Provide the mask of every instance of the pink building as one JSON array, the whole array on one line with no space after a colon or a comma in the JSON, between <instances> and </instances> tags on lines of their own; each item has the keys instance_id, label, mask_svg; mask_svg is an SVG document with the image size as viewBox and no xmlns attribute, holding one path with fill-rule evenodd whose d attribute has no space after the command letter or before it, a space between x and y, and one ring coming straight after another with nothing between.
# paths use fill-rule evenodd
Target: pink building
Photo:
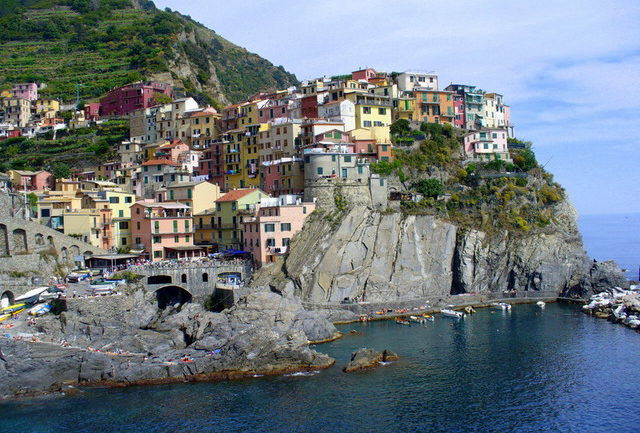
<instances>
[{"instance_id":1,"label":"pink building","mask_svg":"<svg viewBox=\"0 0 640 433\"><path fill-rule=\"evenodd\" d=\"M55 178L49 171L38 171L34 172L32 171L14 170L10 172L12 178L12 182L14 189L32 191L38 191L48 189L53 191L55 184Z\"/></svg>"},{"instance_id":2,"label":"pink building","mask_svg":"<svg viewBox=\"0 0 640 433\"><path fill-rule=\"evenodd\" d=\"M99 116L100 108L100 103L98 102L93 102L91 103L86 104L83 108L85 116L85 119L93 121L97 120Z\"/></svg>"},{"instance_id":3,"label":"pink building","mask_svg":"<svg viewBox=\"0 0 640 433\"><path fill-rule=\"evenodd\" d=\"M364 69L352 72L352 79L355 80L364 80L368 81L373 78L375 78L377 74L375 70L370 68L365 68L367 69Z\"/></svg>"},{"instance_id":4,"label":"pink building","mask_svg":"<svg viewBox=\"0 0 640 433\"><path fill-rule=\"evenodd\" d=\"M204 254L203 249L193 244L194 232L193 219L190 206L176 202L157 202L149 199L136 202L131 208L131 228L134 248L144 250L145 254L153 261L198 257Z\"/></svg>"},{"instance_id":5,"label":"pink building","mask_svg":"<svg viewBox=\"0 0 640 433\"><path fill-rule=\"evenodd\" d=\"M261 169L261 173L263 177L263 183L261 189L270 195L275 196L286 194L302 194L304 191L304 168L303 159L296 157L285 157L272 161L263 161Z\"/></svg>"},{"instance_id":6,"label":"pink building","mask_svg":"<svg viewBox=\"0 0 640 433\"><path fill-rule=\"evenodd\" d=\"M18 98L26 99L30 101L34 101L38 99L38 87L36 83L21 83L15 85L11 90L13 97Z\"/></svg>"},{"instance_id":7,"label":"pink building","mask_svg":"<svg viewBox=\"0 0 640 433\"><path fill-rule=\"evenodd\" d=\"M302 229L304 222L308 215L315 210L315 203L301 201L300 197L293 195L287 195L276 198L263 198L256 216L244 219L243 228L244 250L252 253L255 262L258 266L275 262L277 257L285 255L292 237Z\"/></svg>"},{"instance_id":8,"label":"pink building","mask_svg":"<svg viewBox=\"0 0 640 433\"><path fill-rule=\"evenodd\" d=\"M182 153L189 152L190 149L188 145L177 139L169 143L161 145L157 148L155 156L158 159L167 159L177 163L179 162L180 156Z\"/></svg>"},{"instance_id":9,"label":"pink building","mask_svg":"<svg viewBox=\"0 0 640 433\"><path fill-rule=\"evenodd\" d=\"M151 107L155 105L154 94L159 93L172 97L172 90L169 84L157 82L139 82L112 89L100 101L100 116L125 116L135 110Z\"/></svg>"},{"instance_id":10,"label":"pink building","mask_svg":"<svg viewBox=\"0 0 640 433\"><path fill-rule=\"evenodd\" d=\"M490 161L499 159L511 162L507 141L508 135L506 129L485 129L464 135L464 146L465 154L470 158L480 161Z\"/></svg>"},{"instance_id":11,"label":"pink building","mask_svg":"<svg viewBox=\"0 0 640 433\"><path fill-rule=\"evenodd\" d=\"M455 94L453 102L454 106L454 126L458 128L464 128L465 124L465 120L464 97L461 95Z\"/></svg>"}]
</instances>

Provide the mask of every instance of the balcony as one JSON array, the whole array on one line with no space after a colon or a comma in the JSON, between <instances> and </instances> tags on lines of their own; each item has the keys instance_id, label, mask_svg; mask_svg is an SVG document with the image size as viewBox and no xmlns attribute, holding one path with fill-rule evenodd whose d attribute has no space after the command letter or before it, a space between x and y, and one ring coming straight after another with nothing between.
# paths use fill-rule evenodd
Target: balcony
<instances>
[{"instance_id":1,"label":"balcony","mask_svg":"<svg viewBox=\"0 0 640 433\"><path fill-rule=\"evenodd\" d=\"M289 246L277 247L273 246L275 247L267 247L266 252L268 253L266 254L277 255L283 255L287 253L288 247Z\"/></svg>"},{"instance_id":2,"label":"balcony","mask_svg":"<svg viewBox=\"0 0 640 433\"><path fill-rule=\"evenodd\" d=\"M197 230L210 230L218 228L215 224L198 224L200 225L196 225L195 228Z\"/></svg>"}]
</instances>

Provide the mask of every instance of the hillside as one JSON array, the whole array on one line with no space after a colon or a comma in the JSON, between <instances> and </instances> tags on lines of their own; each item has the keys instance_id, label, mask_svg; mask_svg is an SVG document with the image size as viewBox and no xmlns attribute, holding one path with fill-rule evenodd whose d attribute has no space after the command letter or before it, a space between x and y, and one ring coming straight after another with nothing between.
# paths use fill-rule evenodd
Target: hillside
<instances>
[{"instance_id":1,"label":"hillside","mask_svg":"<svg viewBox=\"0 0 640 433\"><path fill-rule=\"evenodd\" d=\"M150 0L9 0L0 5L0 89L8 88L12 83L28 81L44 82L49 86L41 92L43 96L75 101L76 85L80 83L80 97L84 100L95 99L113 87L144 78L171 81L201 102L222 105L240 100L252 93L271 88L284 88L297 82L296 77L259 56L233 44L200 24L176 12L158 10Z\"/></svg>"}]
</instances>

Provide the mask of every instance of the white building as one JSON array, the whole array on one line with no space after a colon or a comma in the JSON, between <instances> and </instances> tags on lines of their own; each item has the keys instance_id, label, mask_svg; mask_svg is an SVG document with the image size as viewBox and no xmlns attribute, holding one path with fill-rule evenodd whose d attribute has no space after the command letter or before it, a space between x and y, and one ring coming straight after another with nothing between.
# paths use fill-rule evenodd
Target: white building
<instances>
[{"instance_id":1,"label":"white building","mask_svg":"<svg viewBox=\"0 0 640 433\"><path fill-rule=\"evenodd\" d=\"M407 71L397 76L397 83L399 91L413 91L417 87L424 88L428 90L438 90L438 77L435 73L431 72Z\"/></svg>"}]
</instances>

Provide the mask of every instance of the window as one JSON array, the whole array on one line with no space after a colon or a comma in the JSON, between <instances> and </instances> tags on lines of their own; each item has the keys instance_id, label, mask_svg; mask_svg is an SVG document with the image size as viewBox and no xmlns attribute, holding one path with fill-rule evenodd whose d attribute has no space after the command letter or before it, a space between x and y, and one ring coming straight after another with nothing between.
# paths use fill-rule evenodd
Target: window
<instances>
[{"instance_id":1,"label":"window","mask_svg":"<svg viewBox=\"0 0 640 433\"><path fill-rule=\"evenodd\" d=\"M174 236L174 243L179 243L179 236Z\"/></svg>"},{"instance_id":2,"label":"window","mask_svg":"<svg viewBox=\"0 0 640 433\"><path fill-rule=\"evenodd\" d=\"M350 156L344 156L344 161L346 162L350 162L352 161L352 157Z\"/></svg>"},{"instance_id":3,"label":"window","mask_svg":"<svg viewBox=\"0 0 640 433\"><path fill-rule=\"evenodd\" d=\"M384 126L383 122L378 121L374 121L373 125L379 127Z\"/></svg>"},{"instance_id":4,"label":"window","mask_svg":"<svg viewBox=\"0 0 640 433\"><path fill-rule=\"evenodd\" d=\"M171 190L169 192L169 198L170 200L174 200L174 192L175 191Z\"/></svg>"},{"instance_id":5,"label":"window","mask_svg":"<svg viewBox=\"0 0 640 433\"><path fill-rule=\"evenodd\" d=\"M372 122L370 121L364 121L363 124L364 127L371 127Z\"/></svg>"},{"instance_id":6,"label":"window","mask_svg":"<svg viewBox=\"0 0 640 433\"><path fill-rule=\"evenodd\" d=\"M382 145L382 150L383 152L387 152L388 148L388 146L386 145Z\"/></svg>"},{"instance_id":7,"label":"window","mask_svg":"<svg viewBox=\"0 0 640 433\"><path fill-rule=\"evenodd\" d=\"M186 274L182 274L181 277L181 282L183 283L187 283L187 278Z\"/></svg>"},{"instance_id":8,"label":"window","mask_svg":"<svg viewBox=\"0 0 640 433\"><path fill-rule=\"evenodd\" d=\"M127 243L127 239L128 238L125 237L121 238L121 243L122 245L126 245Z\"/></svg>"},{"instance_id":9,"label":"window","mask_svg":"<svg viewBox=\"0 0 640 433\"><path fill-rule=\"evenodd\" d=\"M187 197L188 199L192 199L192 189L188 189L187 192Z\"/></svg>"},{"instance_id":10,"label":"window","mask_svg":"<svg viewBox=\"0 0 640 433\"><path fill-rule=\"evenodd\" d=\"M322 167L318 167L317 170L317 174L319 175L323 175L323 169Z\"/></svg>"},{"instance_id":11,"label":"window","mask_svg":"<svg viewBox=\"0 0 640 433\"><path fill-rule=\"evenodd\" d=\"M190 241L190 235L185 235L185 242L189 243Z\"/></svg>"},{"instance_id":12,"label":"window","mask_svg":"<svg viewBox=\"0 0 640 433\"><path fill-rule=\"evenodd\" d=\"M497 137L498 139L498 134L496 133L492 133L492 138L496 139Z\"/></svg>"},{"instance_id":13,"label":"window","mask_svg":"<svg viewBox=\"0 0 640 433\"><path fill-rule=\"evenodd\" d=\"M162 258L162 251L154 251L153 255L155 259L156 258Z\"/></svg>"},{"instance_id":14,"label":"window","mask_svg":"<svg viewBox=\"0 0 640 433\"><path fill-rule=\"evenodd\" d=\"M341 171L341 175L343 178L347 178L348 174L348 173L346 168L342 168Z\"/></svg>"},{"instance_id":15,"label":"window","mask_svg":"<svg viewBox=\"0 0 640 433\"><path fill-rule=\"evenodd\" d=\"M216 211L220 212L221 210L221 205L220 203L216 203Z\"/></svg>"},{"instance_id":16,"label":"window","mask_svg":"<svg viewBox=\"0 0 640 433\"><path fill-rule=\"evenodd\" d=\"M202 276L202 280L203 282L207 282L209 281L208 274L209 273L203 273Z\"/></svg>"},{"instance_id":17,"label":"window","mask_svg":"<svg viewBox=\"0 0 640 433\"><path fill-rule=\"evenodd\" d=\"M290 238L283 238L282 241L282 246L284 247L288 246L290 242Z\"/></svg>"},{"instance_id":18,"label":"window","mask_svg":"<svg viewBox=\"0 0 640 433\"><path fill-rule=\"evenodd\" d=\"M371 107L363 107L363 113L366 114L371 114Z\"/></svg>"},{"instance_id":19,"label":"window","mask_svg":"<svg viewBox=\"0 0 640 433\"><path fill-rule=\"evenodd\" d=\"M110 203L113 203L118 204L119 202L119 197L110 197L109 200Z\"/></svg>"},{"instance_id":20,"label":"window","mask_svg":"<svg viewBox=\"0 0 640 433\"><path fill-rule=\"evenodd\" d=\"M128 222L124 221L125 222L119 222L119 228L123 230L127 230L129 227Z\"/></svg>"},{"instance_id":21,"label":"window","mask_svg":"<svg viewBox=\"0 0 640 433\"><path fill-rule=\"evenodd\" d=\"M178 222L179 221L175 220L173 222L173 231L174 233L178 232Z\"/></svg>"},{"instance_id":22,"label":"window","mask_svg":"<svg viewBox=\"0 0 640 433\"><path fill-rule=\"evenodd\" d=\"M381 115L385 115L386 113L386 108L379 108L378 110L378 114Z\"/></svg>"},{"instance_id":23,"label":"window","mask_svg":"<svg viewBox=\"0 0 640 433\"><path fill-rule=\"evenodd\" d=\"M484 145L484 149L489 149L489 147L488 143L485 143Z\"/></svg>"},{"instance_id":24,"label":"window","mask_svg":"<svg viewBox=\"0 0 640 433\"><path fill-rule=\"evenodd\" d=\"M123 210L119 210L118 212L118 216L119 218L123 218L124 216L124 212Z\"/></svg>"},{"instance_id":25,"label":"window","mask_svg":"<svg viewBox=\"0 0 640 433\"><path fill-rule=\"evenodd\" d=\"M136 237L135 240L136 244L141 244L141 239L140 237Z\"/></svg>"},{"instance_id":26,"label":"window","mask_svg":"<svg viewBox=\"0 0 640 433\"><path fill-rule=\"evenodd\" d=\"M157 244L161 243L161 237L159 236L153 236L153 243L155 244Z\"/></svg>"},{"instance_id":27,"label":"window","mask_svg":"<svg viewBox=\"0 0 640 433\"><path fill-rule=\"evenodd\" d=\"M125 203L132 203L132 197L128 196L126 196L125 199Z\"/></svg>"},{"instance_id":28,"label":"window","mask_svg":"<svg viewBox=\"0 0 640 433\"><path fill-rule=\"evenodd\" d=\"M287 231L291 231L291 224L289 223L281 223L280 226L280 230L283 232Z\"/></svg>"},{"instance_id":29,"label":"window","mask_svg":"<svg viewBox=\"0 0 640 433\"><path fill-rule=\"evenodd\" d=\"M184 222L185 230L186 232L190 232L190 222L189 220L185 220Z\"/></svg>"},{"instance_id":30,"label":"window","mask_svg":"<svg viewBox=\"0 0 640 433\"><path fill-rule=\"evenodd\" d=\"M157 221L154 222L154 227L155 233L159 233L159 222Z\"/></svg>"},{"instance_id":31,"label":"window","mask_svg":"<svg viewBox=\"0 0 640 433\"><path fill-rule=\"evenodd\" d=\"M41 217L49 217L50 215L50 209L42 209L41 212Z\"/></svg>"},{"instance_id":32,"label":"window","mask_svg":"<svg viewBox=\"0 0 640 433\"><path fill-rule=\"evenodd\" d=\"M275 232L275 224L271 223L267 223L269 224L264 224L264 231L267 232Z\"/></svg>"},{"instance_id":33,"label":"window","mask_svg":"<svg viewBox=\"0 0 640 433\"><path fill-rule=\"evenodd\" d=\"M303 214L306 214L307 212L307 210L306 206L303 206Z\"/></svg>"},{"instance_id":34,"label":"window","mask_svg":"<svg viewBox=\"0 0 640 433\"><path fill-rule=\"evenodd\" d=\"M269 247L275 247L275 239L273 238L269 238L267 239L266 240L266 246Z\"/></svg>"},{"instance_id":35,"label":"window","mask_svg":"<svg viewBox=\"0 0 640 433\"><path fill-rule=\"evenodd\" d=\"M237 208L237 202L232 202L232 209L234 212Z\"/></svg>"}]
</instances>

